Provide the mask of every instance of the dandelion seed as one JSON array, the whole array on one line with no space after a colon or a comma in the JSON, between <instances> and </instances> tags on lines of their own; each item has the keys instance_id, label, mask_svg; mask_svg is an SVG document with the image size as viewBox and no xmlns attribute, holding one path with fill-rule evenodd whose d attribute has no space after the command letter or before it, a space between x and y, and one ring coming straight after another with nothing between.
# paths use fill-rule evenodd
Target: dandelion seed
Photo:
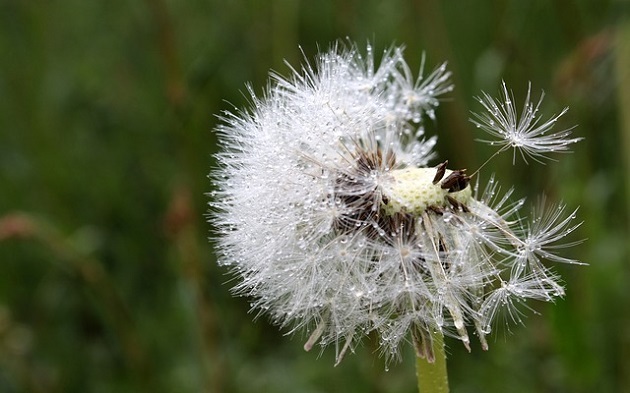
<instances>
[{"instance_id":1,"label":"dandelion seed","mask_svg":"<svg viewBox=\"0 0 630 393\"><path fill-rule=\"evenodd\" d=\"M503 81L501 95L501 100L496 100L485 92L478 100L486 111L482 113L473 113L472 123L497 139L491 140L478 139L482 142L499 147L499 151L514 149L513 164L516 158L516 151L518 151L525 162L530 158L538 162L545 158L549 158L546 154L554 152L568 152L570 145L579 141L584 138L569 138L572 132L572 128L550 133L557 120L567 112L569 108L564 108L560 113L551 117L547 121L542 121L538 113L545 94L542 93L537 103L530 101L531 93L531 82L528 88L527 95L520 116L518 114L514 98L512 93Z\"/></svg>"},{"instance_id":2,"label":"dandelion seed","mask_svg":"<svg viewBox=\"0 0 630 393\"><path fill-rule=\"evenodd\" d=\"M538 208L531 223L519 215L523 201L510 202L512 189L502 194L493 177L482 193L463 169L447 169L448 164L430 165L436 138L424 139L422 120L431 117L440 100L452 87L444 64L425 77L413 78L399 47L385 52L378 66L371 47L364 56L354 47L334 47L314 64L307 64L286 78L274 74L263 98L252 95L251 110L224 114L218 132L223 150L217 156L220 167L211 173L215 186L210 218L217 229L216 241L220 264L231 268L239 280L233 292L251 298L252 308L291 332L307 332L306 351L317 345L336 347L337 363L364 337L374 331L380 339L381 352L389 359L398 359L403 342L412 341L418 354L432 362L435 332L458 338L469 351L472 347L471 333L475 332L483 350L488 348L486 337L495 318L504 309L513 321L520 322L521 303L527 299L550 301L564 293L558 278L542 261L577 263L556 253L576 243L563 243L564 237L579 226L573 223L575 212L565 216L563 204L559 209ZM531 104L528 94L520 120L516 115L513 98L504 85L502 103L486 95L480 100L488 113L477 117L476 125L498 139L491 141L501 151L512 147L536 161L552 151L562 151L582 138L568 138L570 131L548 133L560 114L541 124L535 115L541 103Z\"/></svg>"}]
</instances>

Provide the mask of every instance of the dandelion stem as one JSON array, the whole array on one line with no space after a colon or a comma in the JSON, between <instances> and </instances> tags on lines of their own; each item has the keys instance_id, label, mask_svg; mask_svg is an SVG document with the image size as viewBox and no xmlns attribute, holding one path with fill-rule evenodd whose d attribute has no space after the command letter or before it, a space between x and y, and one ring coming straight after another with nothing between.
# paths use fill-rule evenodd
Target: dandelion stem
<instances>
[{"instance_id":1,"label":"dandelion stem","mask_svg":"<svg viewBox=\"0 0 630 393\"><path fill-rule=\"evenodd\" d=\"M425 357L416 356L416 373L418 384L419 393L448 393L449 391L444 343L442 332L435 332L431 334L432 339L431 343L434 360L431 362Z\"/></svg>"}]
</instances>

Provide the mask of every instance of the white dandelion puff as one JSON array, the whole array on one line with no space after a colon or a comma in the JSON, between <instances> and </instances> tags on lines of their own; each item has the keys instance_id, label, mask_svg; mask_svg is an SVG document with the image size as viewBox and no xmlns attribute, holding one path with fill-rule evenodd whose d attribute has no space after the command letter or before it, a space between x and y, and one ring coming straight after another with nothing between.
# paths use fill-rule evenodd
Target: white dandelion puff
<instances>
[{"instance_id":1,"label":"white dandelion puff","mask_svg":"<svg viewBox=\"0 0 630 393\"><path fill-rule=\"evenodd\" d=\"M334 346L338 362L363 338L373 332L380 338L380 350L389 358L398 358L402 342L412 342L418 354L432 360L432 331L458 338L470 351L474 332L483 349L489 348L485 337L496 315L505 309L512 320L520 322L518 305L526 299L550 301L564 293L557 277L542 261L577 262L556 253L575 243L562 243L566 235L575 230L574 212L565 217L563 204L558 210L541 209L530 222L519 216L523 200L511 201L513 190L501 194L496 181L492 177L482 193L472 186L465 170L449 170L446 162L429 167L436 138L423 139L422 121L440 104L440 98L453 87L444 64L425 77L414 79L398 47L385 52L377 66L371 46L364 56L354 47L335 47L287 78L274 75L262 99L252 94L250 110L223 114L217 130L223 150L216 157L220 166L210 174L215 184L210 218L216 229L215 240L220 264L231 268L238 280L233 292L250 298L253 310L290 332L306 332L305 348ZM544 136L551 123L537 124L533 116L539 105L525 104L525 119L517 120L513 107L486 97L483 102L496 115L481 117L481 126L499 139L498 148L515 147L536 158L552 150L562 150L581 138L566 139L567 131ZM490 120L501 121L501 126L491 126Z\"/></svg>"}]
</instances>

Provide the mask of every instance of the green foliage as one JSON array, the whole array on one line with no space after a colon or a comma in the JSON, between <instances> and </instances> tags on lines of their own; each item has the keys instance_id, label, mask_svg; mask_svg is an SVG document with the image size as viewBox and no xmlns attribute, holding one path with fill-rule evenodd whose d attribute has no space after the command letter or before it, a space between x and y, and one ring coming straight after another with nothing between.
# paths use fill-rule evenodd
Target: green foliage
<instances>
[{"instance_id":1,"label":"green foliage","mask_svg":"<svg viewBox=\"0 0 630 393\"><path fill-rule=\"evenodd\" d=\"M571 106L560 127L579 125L573 135L587 137L556 166L511 166L508 154L498 179L513 178L519 196L540 189L572 206L581 206L579 214L585 223L574 237L589 239L567 253L589 263L590 267L558 266L567 284L567 297L554 305L533 304L526 326L496 327L488 353L475 346L470 355L454 340L448 340L450 384L453 392L616 392L630 389L630 307L628 249L630 126L628 108L630 45L628 4L619 0L501 1L293 1L289 0L96 2L73 0L61 2L3 0L0 11L0 392L142 392L387 392L414 391L415 382L412 350L387 371L369 339L334 369L332 353L303 353L301 335L290 339L262 317L253 322L246 300L230 297L231 275L216 266L204 217L210 184L207 177L217 147L213 129L222 110L246 106L245 82L261 92L270 68L287 74L283 59L298 65L304 52L310 59L319 48L346 37L361 44L371 40L379 51L395 43L406 44L409 63L418 68L424 51L431 66L447 59L457 87L450 102L444 102L430 131L439 133L439 151L456 167L481 165L489 150L475 143L474 127L466 120L481 89L494 94L503 78L522 98L531 79L535 90L546 90L546 114Z\"/></svg>"}]
</instances>

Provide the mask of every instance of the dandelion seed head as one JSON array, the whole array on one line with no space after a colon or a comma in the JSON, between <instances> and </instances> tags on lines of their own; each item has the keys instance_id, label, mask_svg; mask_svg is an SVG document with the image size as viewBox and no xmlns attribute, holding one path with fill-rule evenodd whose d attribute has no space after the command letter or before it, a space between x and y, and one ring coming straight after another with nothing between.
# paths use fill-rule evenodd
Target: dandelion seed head
<instances>
[{"instance_id":1,"label":"dandelion seed head","mask_svg":"<svg viewBox=\"0 0 630 393\"><path fill-rule=\"evenodd\" d=\"M290 333L304 332L308 337L303 348L334 346L338 363L361 339L374 332L380 339L380 351L390 359L398 359L403 342L421 340L435 330L456 338L470 351L472 329L484 350L488 347L485 337L497 315L502 313L518 323L525 299L549 301L565 294L557 276L543 262L578 263L557 253L576 242L564 242L566 234L576 230L575 212L567 214L564 207L540 202L529 221L521 215L522 201L511 202L512 189L502 194L493 176L481 192L464 170L448 168L448 162L432 165L436 138L425 136L423 121L433 118L443 96L453 89L445 63L415 78L398 47L385 51L378 62L371 46L364 55L355 47L338 45L285 78L275 73L261 98L251 91L251 109L224 113L218 131L222 151L216 155L219 167L210 174L216 188L212 195L210 219L216 229L216 243L220 264L231 269L236 278L233 293L248 297L257 316L263 315ZM512 97L504 86L503 103L486 96L480 100L490 114L479 117L478 125L495 137L500 150L510 145L537 159L554 149L560 151L580 138L567 138L567 132L547 133L552 121L537 125L534 115L541 103L531 106L528 96L523 120L517 121Z\"/></svg>"}]
</instances>

